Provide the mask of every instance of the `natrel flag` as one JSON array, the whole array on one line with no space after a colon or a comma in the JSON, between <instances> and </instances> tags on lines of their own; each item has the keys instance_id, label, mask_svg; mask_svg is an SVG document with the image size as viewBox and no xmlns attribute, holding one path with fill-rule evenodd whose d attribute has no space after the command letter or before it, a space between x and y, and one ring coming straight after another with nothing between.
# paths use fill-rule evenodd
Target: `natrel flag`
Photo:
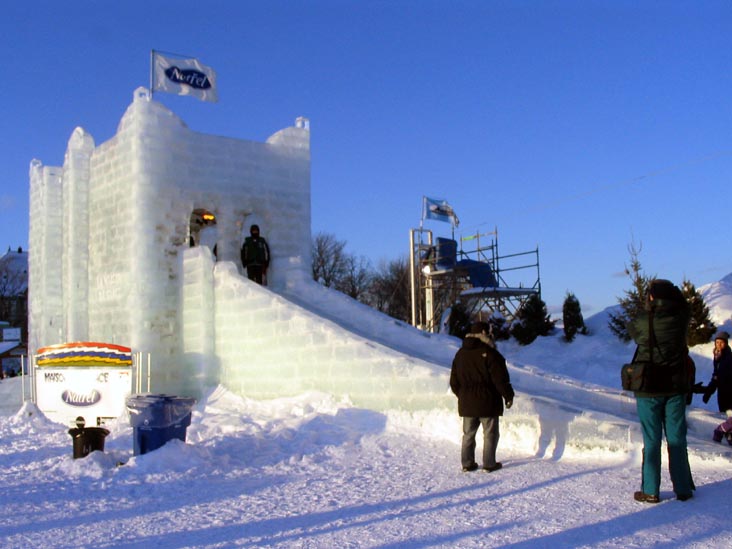
<instances>
[{"instance_id":1,"label":"natrel flag","mask_svg":"<svg viewBox=\"0 0 732 549\"><path fill-rule=\"evenodd\" d=\"M213 69L201 63L196 58L175 58L153 51L152 55L151 88L153 92L160 91L181 95L189 95L204 101L218 102L216 87L216 74Z\"/></svg>"},{"instance_id":2,"label":"natrel flag","mask_svg":"<svg viewBox=\"0 0 732 549\"><path fill-rule=\"evenodd\" d=\"M423 208L422 219L432 219L450 223L455 227L459 225L459 220L452 207L451 207L446 200L430 198L425 196L423 198Z\"/></svg>"}]
</instances>

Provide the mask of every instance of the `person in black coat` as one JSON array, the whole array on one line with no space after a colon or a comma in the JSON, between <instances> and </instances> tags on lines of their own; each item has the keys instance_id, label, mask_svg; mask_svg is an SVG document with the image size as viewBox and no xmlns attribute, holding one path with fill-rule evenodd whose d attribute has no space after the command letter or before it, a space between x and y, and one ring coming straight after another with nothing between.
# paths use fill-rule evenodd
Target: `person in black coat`
<instances>
[{"instance_id":1,"label":"person in black coat","mask_svg":"<svg viewBox=\"0 0 732 549\"><path fill-rule=\"evenodd\" d=\"M732 409L732 351L729 346L729 335L726 331L721 331L715 336L713 360L713 374L703 398L704 403L708 402L716 390L717 392L718 406L720 413Z\"/></svg>"},{"instance_id":2,"label":"person in black coat","mask_svg":"<svg viewBox=\"0 0 732 549\"><path fill-rule=\"evenodd\" d=\"M270 252L268 244L264 237L260 236L260 230L258 225L254 224L250 226L250 236L246 237L241 249L241 259L243 267L246 269L248 278L261 285L265 283L267 271L270 260Z\"/></svg>"},{"instance_id":3,"label":"person in black coat","mask_svg":"<svg viewBox=\"0 0 732 549\"><path fill-rule=\"evenodd\" d=\"M461 459L463 471L473 471L479 468L475 460L476 436L479 426L483 428L483 469L491 473L501 468L502 464L496 461L496 451L499 438L499 416L503 415L504 407L510 408L513 402L514 394L505 359L495 347L495 343L490 336L490 328L487 323L479 322L472 325L453 361L450 378L451 389L458 399L458 411L463 420L463 434L461 448Z\"/></svg>"}]
</instances>

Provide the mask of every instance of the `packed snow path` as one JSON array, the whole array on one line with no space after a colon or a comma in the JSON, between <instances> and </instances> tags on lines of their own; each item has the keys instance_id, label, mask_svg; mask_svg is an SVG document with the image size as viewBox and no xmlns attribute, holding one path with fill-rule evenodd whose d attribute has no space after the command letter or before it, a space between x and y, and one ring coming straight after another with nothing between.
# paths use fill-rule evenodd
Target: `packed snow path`
<instances>
[{"instance_id":1,"label":"packed snow path","mask_svg":"<svg viewBox=\"0 0 732 549\"><path fill-rule=\"evenodd\" d=\"M0 418L0 435L3 439L0 476L0 543L5 548L52 547L428 547L641 547L658 544L676 547L720 547L732 544L727 524L730 461L721 445L717 454L691 455L698 490L695 498L685 503L675 501L666 477L662 483L662 504L651 506L632 501L632 492L638 487L639 454L603 448L567 446L559 459L538 456L532 434L517 428L504 431L498 453L505 467L496 473L462 473L459 464L459 420L449 411L379 413L350 407L318 392L269 402L244 400L219 388L195 409L186 444L174 440L158 451L131 457L131 429L123 418L113 426L104 453L96 452L83 459L71 459L71 439L59 425L49 422L27 404L18 415Z\"/></svg>"}]
</instances>

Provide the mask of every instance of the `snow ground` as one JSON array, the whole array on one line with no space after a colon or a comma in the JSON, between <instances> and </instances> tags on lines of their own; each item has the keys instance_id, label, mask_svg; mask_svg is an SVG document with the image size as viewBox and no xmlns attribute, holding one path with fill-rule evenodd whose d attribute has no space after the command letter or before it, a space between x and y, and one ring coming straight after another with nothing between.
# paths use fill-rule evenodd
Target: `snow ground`
<instances>
[{"instance_id":1,"label":"snow ground","mask_svg":"<svg viewBox=\"0 0 732 549\"><path fill-rule=\"evenodd\" d=\"M74 461L68 428L48 420L29 403L22 404L20 378L0 381L0 546L4 548L155 547L167 548L284 547L617 547L732 547L728 518L732 446L711 442L711 428L722 420L713 405L696 400L690 409L690 461L698 490L690 502L675 501L668 476L664 471L660 505L638 504L631 499L640 482L640 446L632 399L620 392L616 382L619 365L632 355L632 348L618 342L606 331L604 313L587 320L592 332L567 345L558 332L527 347L501 341L498 348L507 356L517 396L515 406L502 418L499 457L505 468L494 473L462 473L459 461L460 424L455 408L415 412L393 411L382 413L359 408L320 392L267 401L245 400L218 386L195 406L186 442L172 441L160 449L141 456L132 456L133 431L126 416L111 424L104 451ZM700 380L707 381L711 371L711 344L693 348Z\"/></svg>"}]
</instances>

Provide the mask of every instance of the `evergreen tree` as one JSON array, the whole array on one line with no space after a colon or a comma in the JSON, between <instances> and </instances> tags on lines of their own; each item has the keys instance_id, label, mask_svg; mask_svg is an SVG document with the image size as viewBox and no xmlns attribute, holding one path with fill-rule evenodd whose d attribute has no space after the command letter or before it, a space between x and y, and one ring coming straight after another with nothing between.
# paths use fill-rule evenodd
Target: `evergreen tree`
<instances>
[{"instance_id":1,"label":"evergreen tree","mask_svg":"<svg viewBox=\"0 0 732 549\"><path fill-rule=\"evenodd\" d=\"M690 307L690 321L687 339L687 344L690 348L695 345L709 342L716 330L716 326L711 320L709 314L709 310L701 294L690 281L684 280L682 284L682 292Z\"/></svg>"},{"instance_id":2,"label":"evergreen tree","mask_svg":"<svg viewBox=\"0 0 732 549\"><path fill-rule=\"evenodd\" d=\"M563 314L564 336L566 341L571 342L578 333L583 335L587 333L587 329L585 325L579 301L573 293L567 292L563 306Z\"/></svg>"},{"instance_id":3,"label":"evergreen tree","mask_svg":"<svg viewBox=\"0 0 732 549\"><path fill-rule=\"evenodd\" d=\"M522 305L516 313L516 320L513 325L511 332L515 339L522 345L527 345L535 340L539 336L547 335L554 329L554 322L550 320L545 304L538 294L532 294Z\"/></svg>"},{"instance_id":4,"label":"evergreen tree","mask_svg":"<svg viewBox=\"0 0 732 549\"><path fill-rule=\"evenodd\" d=\"M629 342L631 338L627 330L627 326L630 321L636 318L643 309L645 305L648 287L650 282L654 277L649 277L643 274L642 268L639 259L640 249L631 244L629 250L631 257L630 267L625 266L625 273L630 279L632 283L632 288L624 292L624 297L618 298L618 302L621 306L621 310L618 314L610 313L609 328L619 339L625 342Z\"/></svg>"}]
</instances>

